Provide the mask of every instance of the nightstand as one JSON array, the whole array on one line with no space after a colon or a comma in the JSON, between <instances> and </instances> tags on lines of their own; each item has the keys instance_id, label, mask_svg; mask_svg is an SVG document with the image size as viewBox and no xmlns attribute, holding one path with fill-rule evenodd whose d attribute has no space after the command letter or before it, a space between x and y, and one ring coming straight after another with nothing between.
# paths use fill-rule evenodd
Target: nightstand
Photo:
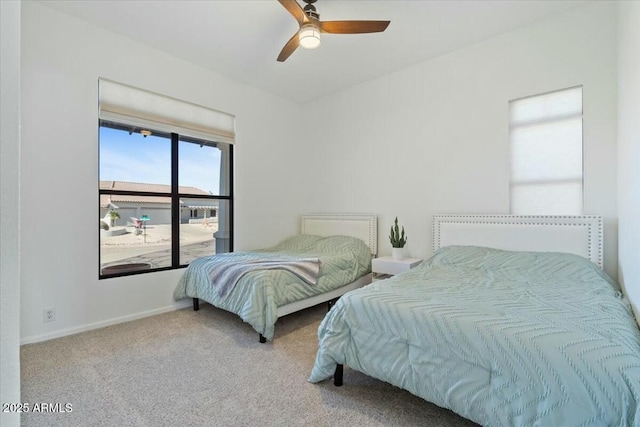
<instances>
[{"instance_id":1,"label":"nightstand","mask_svg":"<svg viewBox=\"0 0 640 427\"><path fill-rule=\"evenodd\" d=\"M410 269L415 267L421 263L424 259L414 258L405 258L401 260L396 260L389 256L380 257L372 259L372 269L374 280L386 278Z\"/></svg>"}]
</instances>

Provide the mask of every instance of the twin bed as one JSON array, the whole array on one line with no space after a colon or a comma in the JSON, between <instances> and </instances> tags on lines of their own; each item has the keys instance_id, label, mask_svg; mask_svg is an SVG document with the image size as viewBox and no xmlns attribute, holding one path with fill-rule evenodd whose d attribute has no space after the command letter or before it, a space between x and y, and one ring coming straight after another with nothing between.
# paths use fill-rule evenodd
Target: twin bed
<instances>
[{"instance_id":1,"label":"twin bed","mask_svg":"<svg viewBox=\"0 0 640 427\"><path fill-rule=\"evenodd\" d=\"M382 281L371 282L370 255L376 253L375 216L346 216L302 217L302 235L265 252L285 251L301 258L321 257L323 238L308 236L356 235L367 244L357 272L345 278L348 284L331 290L298 283L284 270L276 274L287 277L283 288L272 284L272 271L247 273L225 302L207 290L208 268L195 262L186 271L174 296L200 298L238 314L268 340L273 337L273 326L277 317L341 296L323 320L318 331L319 347L309 381L316 383L333 377L336 385L343 385L343 365L390 383L482 425L538 425L542 426L595 425L640 426L640 332L619 286L603 272L602 219L597 216L435 215L433 231L434 256L411 270ZM346 254L355 250L346 237L328 237L327 254Z\"/></svg>"},{"instance_id":2,"label":"twin bed","mask_svg":"<svg viewBox=\"0 0 640 427\"><path fill-rule=\"evenodd\" d=\"M325 302L330 304L345 293L371 283L371 257L377 253L377 216L369 214L317 214L301 216L300 234L284 241L273 247L254 251L223 254L200 258L192 262L186 270L174 292L175 300L190 297L194 299L194 309L198 309L200 299L220 308L235 313L252 326L259 334L261 343L273 339L276 320L280 317ZM247 264L251 270L247 272L235 270L224 276L240 276L232 290L212 286L213 278L221 276L218 271L230 263ZM298 260L316 263L319 268L314 281L307 277L312 274L296 274Z\"/></svg>"},{"instance_id":3,"label":"twin bed","mask_svg":"<svg viewBox=\"0 0 640 427\"><path fill-rule=\"evenodd\" d=\"M333 377L336 385L342 385L344 365L399 387L482 425L553 426L603 425L635 426L640 424L640 335L629 306L617 285L602 270L602 226L600 217L538 217L441 215L434 218L434 256L411 270L344 295L326 316L319 328L319 348L309 381L317 382Z\"/></svg>"}]
</instances>

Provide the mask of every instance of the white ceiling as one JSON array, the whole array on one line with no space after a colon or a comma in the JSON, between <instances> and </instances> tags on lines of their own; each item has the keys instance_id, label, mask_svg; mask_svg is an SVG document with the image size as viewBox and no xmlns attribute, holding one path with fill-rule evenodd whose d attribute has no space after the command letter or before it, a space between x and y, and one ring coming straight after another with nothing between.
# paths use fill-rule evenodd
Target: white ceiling
<instances>
[{"instance_id":1,"label":"white ceiling","mask_svg":"<svg viewBox=\"0 0 640 427\"><path fill-rule=\"evenodd\" d=\"M358 35L338 35L324 34L320 48L313 50L298 49L285 63L275 61L283 46L298 29L297 21L275 0L232 1L212 0L77 0L73 1L43 0L43 4L186 60L243 83L297 102L307 102L460 48L578 6L584 5L586 1L536 0L459 1L341 0L319 0L315 5L323 20L347 20L354 19L391 20L388 29L382 33Z\"/></svg>"}]
</instances>

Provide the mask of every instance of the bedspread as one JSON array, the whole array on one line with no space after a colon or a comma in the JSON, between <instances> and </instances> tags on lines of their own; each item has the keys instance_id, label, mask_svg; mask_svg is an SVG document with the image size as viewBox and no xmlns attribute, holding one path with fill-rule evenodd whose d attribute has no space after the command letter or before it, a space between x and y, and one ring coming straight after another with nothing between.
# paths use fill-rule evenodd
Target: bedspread
<instances>
[{"instance_id":1,"label":"bedspread","mask_svg":"<svg viewBox=\"0 0 640 427\"><path fill-rule=\"evenodd\" d=\"M174 299L178 300L189 297L200 298L215 306L237 314L268 340L273 338L278 307L335 289L352 282L370 272L371 253L365 243L357 239L344 236L321 237L317 236L301 235L284 241L273 247L250 252L241 252L201 258L194 260L185 271L174 292ZM270 258L289 259L320 259L321 266L316 284L311 286L289 271L281 270L271 270L251 271L242 276L235 287L226 298L221 298L209 281L211 268L221 258L227 257L251 260Z\"/></svg>"},{"instance_id":2,"label":"bedspread","mask_svg":"<svg viewBox=\"0 0 640 427\"><path fill-rule=\"evenodd\" d=\"M640 425L640 334L629 305L614 282L592 263L578 256L566 254L511 252L475 247L447 247L440 250L429 260L410 271L345 294L326 316L319 328L319 349L309 381L318 382L333 376L337 362L407 390L416 395L483 425L496 426L570 426L586 425L635 426Z\"/></svg>"}]
</instances>

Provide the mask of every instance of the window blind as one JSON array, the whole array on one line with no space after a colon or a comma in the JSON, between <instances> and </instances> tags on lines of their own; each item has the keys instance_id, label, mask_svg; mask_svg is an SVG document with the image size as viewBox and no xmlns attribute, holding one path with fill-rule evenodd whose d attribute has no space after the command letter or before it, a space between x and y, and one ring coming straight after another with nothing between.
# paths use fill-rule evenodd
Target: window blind
<instances>
[{"instance_id":1,"label":"window blind","mask_svg":"<svg viewBox=\"0 0 640 427\"><path fill-rule=\"evenodd\" d=\"M582 196L583 164L582 91L582 86L510 101L510 147L511 167L510 188L511 192L510 209L512 214L538 215L582 215L583 200Z\"/></svg>"},{"instance_id":2,"label":"window blind","mask_svg":"<svg viewBox=\"0 0 640 427\"><path fill-rule=\"evenodd\" d=\"M235 138L235 117L230 114L211 109L206 107L101 78L99 78L99 118L138 127L146 128L169 133L173 132L190 137L221 142L233 143Z\"/></svg>"}]
</instances>

